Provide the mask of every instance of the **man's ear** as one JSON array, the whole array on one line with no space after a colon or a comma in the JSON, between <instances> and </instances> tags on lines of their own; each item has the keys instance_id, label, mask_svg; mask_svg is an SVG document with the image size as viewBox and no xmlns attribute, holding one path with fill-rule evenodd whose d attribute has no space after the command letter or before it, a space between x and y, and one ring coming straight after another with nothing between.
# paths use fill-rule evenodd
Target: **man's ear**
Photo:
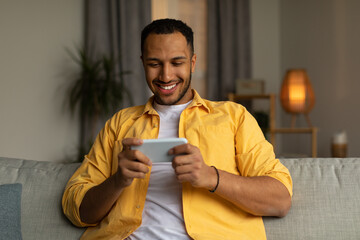
<instances>
[{"instance_id":1,"label":"man's ear","mask_svg":"<svg viewBox=\"0 0 360 240\"><path fill-rule=\"evenodd\" d=\"M144 59L142 54L140 57L140 58L142 62L143 66L144 64Z\"/></svg>"},{"instance_id":2,"label":"man's ear","mask_svg":"<svg viewBox=\"0 0 360 240\"><path fill-rule=\"evenodd\" d=\"M195 71L196 59L197 58L196 54L193 54L192 58L191 59L191 72L193 73Z\"/></svg>"}]
</instances>

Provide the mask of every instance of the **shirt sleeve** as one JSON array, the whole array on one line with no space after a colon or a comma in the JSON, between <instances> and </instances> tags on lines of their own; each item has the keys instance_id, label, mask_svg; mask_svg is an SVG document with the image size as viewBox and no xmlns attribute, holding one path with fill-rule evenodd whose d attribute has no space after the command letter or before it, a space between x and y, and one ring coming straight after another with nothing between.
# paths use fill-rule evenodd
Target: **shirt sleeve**
<instances>
[{"instance_id":1,"label":"shirt sleeve","mask_svg":"<svg viewBox=\"0 0 360 240\"><path fill-rule=\"evenodd\" d=\"M91 188L98 185L111 176L111 165L114 136L111 126L110 119L98 135L88 155L85 156L83 161L79 168L75 172L68 182L65 189L62 200L62 205L64 213L73 224L80 227L93 226L97 224L87 224L81 221L79 210L81 203L87 191Z\"/></svg>"},{"instance_id":2,"label":"shirt sleeve","mask_svg":"<svg viewBox=\"0 0 360 240\"><path fill-rule=\"evenodd\" d=\"M236 159L237 167L241 175L249 177L258 176L267 176L272 177L283 183L288 190L290 195L292 196L292 180L288 170L279 160L275 158L273 147L265 138L258 124L253 116L248 112L246 111L240 119L235 139L236 143Z\"/></svg>"}]
</instances>

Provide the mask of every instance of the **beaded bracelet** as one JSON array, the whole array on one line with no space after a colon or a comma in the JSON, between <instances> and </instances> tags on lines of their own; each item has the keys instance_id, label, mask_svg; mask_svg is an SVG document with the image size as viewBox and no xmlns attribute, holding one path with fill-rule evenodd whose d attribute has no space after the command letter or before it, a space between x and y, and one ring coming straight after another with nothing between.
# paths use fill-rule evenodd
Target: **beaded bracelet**
<instances>
[{"instance_id":1,"label":"beaded bracelet","mask_svg":"<svg viewBox=\"0 0 360 240\"><path fill-rule=\"evenodd\" d=\"M214 189L213 190L209 190L209 192L214 193L216 190L219 184L219 174L218 169L214 166L210 166L213 167L215 169L217 176L217 183Z\"/></svg>"}]
</instances>

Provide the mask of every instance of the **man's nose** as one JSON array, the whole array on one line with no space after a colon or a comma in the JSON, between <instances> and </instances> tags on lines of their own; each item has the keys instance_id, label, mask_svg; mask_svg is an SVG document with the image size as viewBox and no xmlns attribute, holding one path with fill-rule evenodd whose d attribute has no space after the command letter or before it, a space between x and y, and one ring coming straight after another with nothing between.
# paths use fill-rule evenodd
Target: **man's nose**
<instances>
[{"instance_id":1,"label":"man's nose","mask_svg":"<svg viewBox=\"0 0 360 240\"><path fill-rule=\"evenodd\" d=\"M163 82L168 82L172 80L173 70L172 72L172 67L168 64L164 64L162 68L162 70L159 77L159 80Z\"/></svg>"}]
</instances>

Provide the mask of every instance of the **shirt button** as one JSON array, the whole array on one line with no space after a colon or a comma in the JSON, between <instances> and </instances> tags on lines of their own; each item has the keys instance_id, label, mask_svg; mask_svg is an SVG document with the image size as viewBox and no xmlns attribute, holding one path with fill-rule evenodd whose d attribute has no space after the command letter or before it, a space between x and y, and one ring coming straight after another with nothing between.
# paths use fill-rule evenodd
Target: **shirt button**
<instances>
[{"instance_id":1,"label":"shirt button","mask_svg":"<svg viewBox=\"0 0 360 240\"><path fill-rule=\"evenodd\" d=\"M158 127L158 124L154 124L153 127L156 128Z\"/></svg>"},{"instance_id":2,"label":"shirt button","mask_svg":"<svg viewBox=\"0 0 360 240\"><path fill-rule=\"evenodd\" d=\"M140 205L136 205L136 208L139 209L140 209Z\"/></svg>"}]
</instances>

